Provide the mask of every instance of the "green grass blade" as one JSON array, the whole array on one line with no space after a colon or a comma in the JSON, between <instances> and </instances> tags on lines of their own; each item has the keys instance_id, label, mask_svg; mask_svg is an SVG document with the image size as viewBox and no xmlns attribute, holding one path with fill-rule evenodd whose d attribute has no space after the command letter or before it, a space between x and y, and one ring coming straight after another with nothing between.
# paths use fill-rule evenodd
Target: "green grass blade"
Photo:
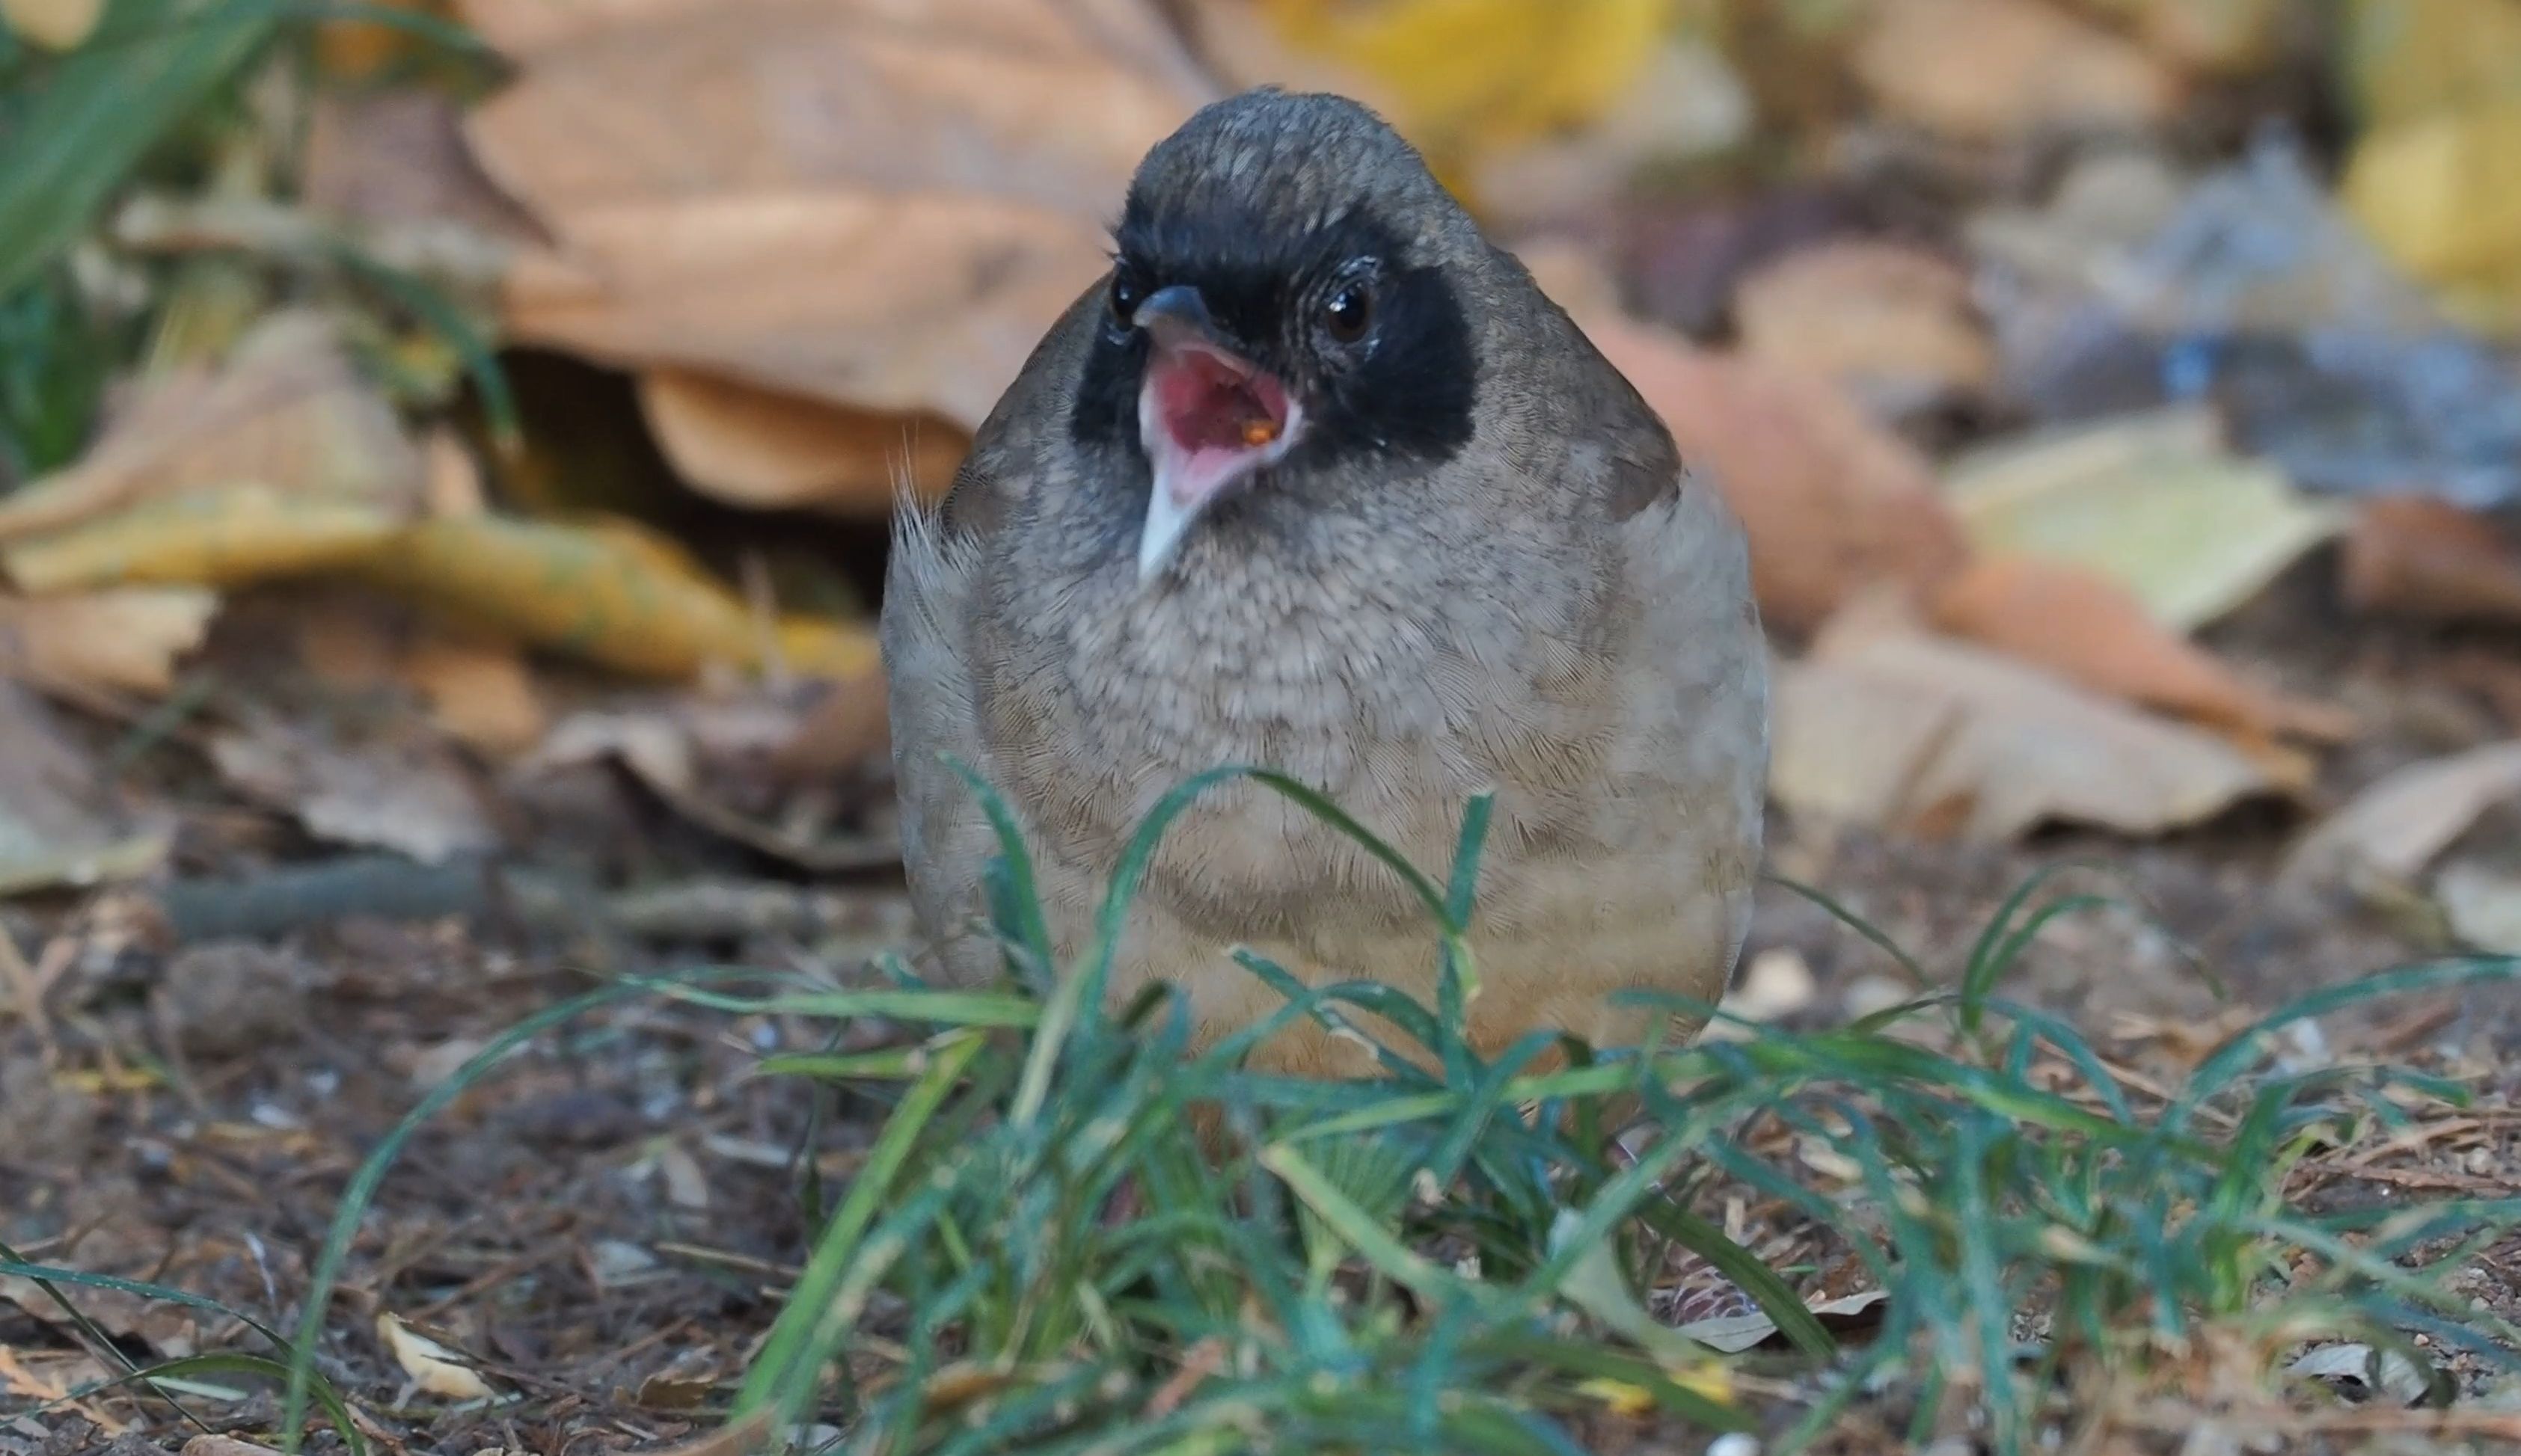
<instances>
[{"instance_id":1,"label":"green grass blade","mask_svg":"<svg viewBox=\"0 0 2521 1456\"><path fill-rule=\"evenodd\" d=\"M812 1373L840 1336L826 1327L828 1315L860 1249L860 1243L922 1133L986 1041L976 1031L963 1031L950 1036L892 1116L822 1235L785 1308L764 1341L737 1394L733 1412L739 1420L760 1409L777 1408L784 1421L794 1421L796 1402L814 1388Z\"/></svg>"},{"instance_id":2,"label":"green grass blade","mask_svg":"<svg viewBox=\"0 0 2521 1456\"><path fill-rule=\"evenodd\" d=\"M171 0L116 0L101 26L116 43L90 45L66 57L22 113L7 155L0 157L0 298L13 296L88 231L104 204L158 143L248 66L274 32L279 13L267 0L219 0L181 11Z\"/></svg>"}]
</instances>

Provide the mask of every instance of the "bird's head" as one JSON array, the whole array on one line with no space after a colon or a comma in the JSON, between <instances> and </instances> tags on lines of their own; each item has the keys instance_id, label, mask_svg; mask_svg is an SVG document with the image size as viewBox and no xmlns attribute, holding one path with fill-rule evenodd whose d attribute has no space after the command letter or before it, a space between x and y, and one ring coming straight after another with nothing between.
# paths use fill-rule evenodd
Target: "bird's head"
<instances>
[{"instance_id":1,"label":"bird's head","mask_svg":"<svg viewBox=\"0 0 2521 1456\"><path fill-rule=\"evenodd\" d=\"M1357 468L1356 480L1391 486L1454 455L1472 438L1479 371L1458 268L1487 245L1413 150L1369 111L1340 97L1259 90L1207 107L1149 154L1134 178L1119 228L1103 326L1088 358L1072 421L1080 443L1118 449L1145 462L1149 489L1136 559L1142 581L1166 571L1195 528L1234 495L1299 475Z\"/></svg>"}]
</instances>

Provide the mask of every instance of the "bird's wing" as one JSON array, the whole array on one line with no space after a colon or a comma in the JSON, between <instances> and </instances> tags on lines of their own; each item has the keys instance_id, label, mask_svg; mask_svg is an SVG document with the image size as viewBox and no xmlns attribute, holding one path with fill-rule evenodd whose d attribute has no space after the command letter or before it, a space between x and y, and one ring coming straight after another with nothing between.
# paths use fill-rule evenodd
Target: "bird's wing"
<instances>
[{"instance_id":1,"label":"bird's wing","mask_svg":"<svg viewBox=\"0 0 2521 1456\"><path fill-rule=\"evenodd\" d=\"M896 505L879 630L888 676L890 723L903 862L915 913L952 980L986 977L995 955L964 932L981 905L979 884L996 842L978 796L948 759L955 759L993 781L980 700L985 677L973 654L987 650L985 614L992 609L987 577L1009 516L1021 507L1047 452L1065 447L1068 410L1081 354L1099 314L1103 285L1097 282L1053 327L979 432L946 496L931 509L904 492Z\"/></svg>"},{"instance_id":2,"label":"bird's wing","mask_svg":"<svg viewBox=\"0 0 2521 1456\"><path fill-rule=\"evenodd\" d=\"M888 677L888 706L903 862L914 908L927 934L942 941L970 910L969 887L976 885L986 858L973 859L979 804L947 757L985 771L969 653L969 620L981 553L979 537L951 529L942 512L904 498L896 508L880 622L880 637ZM961 957L945 954L948 969Z\"/></svg>"}]
</instances>

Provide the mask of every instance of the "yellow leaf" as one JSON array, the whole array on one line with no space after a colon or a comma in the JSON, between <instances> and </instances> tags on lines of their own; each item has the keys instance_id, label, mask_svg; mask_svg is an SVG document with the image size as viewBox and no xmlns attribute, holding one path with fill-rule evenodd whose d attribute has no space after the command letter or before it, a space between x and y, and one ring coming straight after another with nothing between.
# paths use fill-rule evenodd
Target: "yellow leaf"
<instances>
[{"instance_id":1,"label":"yellow leaf","mask_svg":"<svg viewBox=\"0 0 2521 1456\"><path fill-rule=\"evenodd\" d=\"M81 45L94 30L102 15L105 0L0 0L0 16L19 36L33 44L56 51L67 51Z\"/></svg>"},{"instance_id":2,"label":"yellow leaf","mask_svg":"<svg viewBox=\"0 0 2521 1456\"><path fill-rule=\"evenodd\" d=\"M2510 94L2521 87L2521 0L2353 0L2346 14L2346 68L2349 82L2366 125L2379 127Z\"/></svg>"},{"instance_id":3,"label":"yellow leaf","mask_svg":"<svg viewBox=\"0 0 2521 1456\"><path fill-rule=\"evenodd\" d=\"M1392 0L1370 5L1342 0L1258 0L1291 47L1353 67L1371 77L1396 110L1395 124L1448 160L1485 146L1585 124L1605 114L1635 82L1658 52L1672 9L1667 0Z\"/></svg>"},{"instance_id":4,"label":"yellow leaf","mask_svg":"<svg viewBox=\"0 0 2521 1456\"><path fill-rule=\"evenodd\" d=\"M133 584L221 586L337 567L357 561L402 526L401 516L372 503L291 496L258 481L146 503L62 531L0 547L0 570L31 595Z\"/></svg>"},{"instance_id":5,"label":"yellow leaf","mask_svg":"<svg viewBox=\"0 0 2521 1456\"><path fill-rule=\"evenodd\" d=\"M1581 1383L1578 1388L1581 1392L1595 1399L1618 1415L1638 1418L1655 1410L1653 1393L1641 1387L1609 1378L1593 1378Z\"/></svg>"},{"instance_id":6,"label":"yellow leaf","mask_svg":"<svg viewBox=\"0 0 2521 1456\"><path fill-rule=\"evenodd\" d=\"M879 660L872 635L862 627L794 621L767 626L671 543L624 523L577 523L531 522L482 515L420 522L365 555L354 569L361 578L414 597L505 637L575 655L623 671L672 677L685 676L711 662L765 667L776 654L793 670L842 679L872 674Z\"/></svg>"},{"instance_id":7,"label":"yellow leaf","mask_svg":"<svg viewBox=\"0 0 2521 1456\"><path fill-rule=\"evenodd\" d=\"M330 76L345 80L358 80L375 76L388 66L427 46L409 27L374 21L331 21L316 26L316 49L320 67ZM379 0L383 9L408 11L438 20L446 20L448 7L443 0Z\"/></svg>"},{"instance_id":8,"label":"yellow leaf","mask_svg":"<svg viewBox=\"0 0 2521 1456\"><path fill-rule=\"evenodd\" d=\"M2514 158L2521 155L2521 91L2503 98L2385 125L2366 134L2354 150L2341 190L2347 208L2403 268L2447 292L2447 301L2473 322L2491 326L2521 323L2521 189L2510 184Z\"/></svg>"}]
</instances>

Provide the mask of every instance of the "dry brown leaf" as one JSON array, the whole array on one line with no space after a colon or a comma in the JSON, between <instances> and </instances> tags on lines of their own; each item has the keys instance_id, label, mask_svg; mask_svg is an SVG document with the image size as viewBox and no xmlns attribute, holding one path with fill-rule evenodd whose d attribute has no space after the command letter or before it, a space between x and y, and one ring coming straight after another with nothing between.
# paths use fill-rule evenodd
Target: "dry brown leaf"
<instances>
[{"instance_id":1,"label":"dry brown leaf","mask_svg":"<svg viewBox=\"0 0 2521 1456\"><path fill-rule=\"evenodd\" d=\"M861 684L845 684L832 690L810 710L790 740L771 757L774 770L794 781L827 780L858 771L885 752L889 745L888 701L884 679L878 675Z\"/></svg>"},{"instance_id":2,"label":"dry brown leaf","mask_svg":"<svg viewBox=\"0 0 2521 1456\"><path fill-rule=\"evenodd\" d=\"M2342 567L2344 593L2357 609L2435 620L2521 621L2521 554L2493 523L2444 501L2411 497L2369 501L2360 508L2345 540Z\"/></svg>"},{"instance_id":3,"label":"dry brown leaf","mask_svg":"<svg viewBox=\"0 0 2521 1456\"><path fill-rule=\"evenodd\" d=\"M1859 626L1844 620L1822 635L1809 660L1780 665L1776 688L1772 792L1789 809L1921 834L2001 841L2052 820L2151 835L2202 821L2238 800L2275 788L2264 769L2219 737L2123 706L2024 662L1901 625Z\"/></svg>"},{"instance_id":4,"label":"dry brown leaf","mask_svg":"<svg viewBox=\"0 0 2521 1456\"><path fill-rule=\"evenodd\" d=\"M733 505L764 509L814 508L848 515L883 518L893 508L896 481L905 479L922 499L935 499L949 485L970 441L961 430L940 420L872 415L676 369L657 369L639 380L640 404L663 449L680 474L701 491Z\"/></svg>"},{"instance_id":5,"label":"dry brown leaf","mask_svg":"<svg viewBox=\"0 0 2521 1456\"><path fill-rule=\"evenodd\" d=\"M312 834L332 842L390 848L428 864L494 848L500 841L470 779L441 744L415 742L337 747L269 719L213 738L209 756L224 778L247 793L295 816Z\"/></svg>"},{"instance_id":6,"label":"dry brown leaf","mask_svg":"<svg viewBox=\"0 0 2521 1456\"><path fill-rule=\"evenodd\" d=\"M1951 261L1918 249L1888 243L1844 240L1791 251L1744 279L1733 308L1743 351L1751 356L1835 381L1882 413L1900 413L1985 391L1994 368L1994 346L1973 314L1968 275Z\"/></svg>"},{"instance_id":7,"label":"dry brown leaf","mask_svg":"<svg viewBox=\"0 0 2521 1456\"><path fill-rule=\"evenodd\" d=\"M2286 14L2286 0L2095 0L2094 8L2133 23L2143 44L2178 68L2212 73L2234 73L2255 70L2272 59Z\"/></svg>"},{"instance_id":8,"label":"dry brown leaf","mask_svg":"<svg viewBox=\"0 0 2521 1456\"><path fill-rule=\"evenodd\" d=\"M569 255L521 260L506 285L507 322L512 335L625 367L668 365L720 374L760 387L877 412L935 412L969 430L977 428L1047 328L1105 265L1107 242L1098 224L1033 205L973 196L793 190L617 204L568 213Z\"/></svg>"},{"instance_id":9,"label":"dry brown leaf","mask_svg":"<svg viewBox=\"0 0 2521 1456\"><path fill-rule=\"evenodd\" d=\"M397 517L416 507L421 479L420 458L387 403L356 377L328 321L317 315L285 311L255 326L215 373L187 371L152 380L80 463L31 483L0 502L0 541L20 544L140 504L254 487L271 495L341 502L373 516Z\"/></svg>"},{"instance_id":10,"label":"dry brown leaf","mask_svg":"<svg viewBox=\"0 0 2521 1456\"><path fill-rule=\"evenodd\" d=\"M1614 315L1585 314L1579 321L1595 343L1666 419L1685 458L1710 472L1749 531L1755 584L1764 614L1777 625L1800 632L1816 627L1855 593L1886 581L1924 591L1951 575L1969 557L1962 532L1938 493L1932 468L1915 449L1875 424L1831 385L1751 360L1694 349L1674 335Z\"/></svg>"},{"instance_id":11,"label":"dry brown leaf","mask_svg":"<svg viewBox=\"0 0 2521 1456\"><path fill-rule=\"evenodd\" d=\"M534 237L531 224L516 205L497 190L473 159L464 140L461 108L452 98L433 88L401 86L348 93L328 89L317 94L310 111L299 197L307 209L326 217L368 226L468 232L475 247L527 244Z\"/></svg>"},{"instance_id":12,"label":"dry brown leaf","mask_svg":"<svg viewBox=\"0 0 2521 1456\"><path fill-rule=\"evenodd\" d=\"M372 593L346 588L302 595L291 602L290 621L299 661L310 676L340 694L353 696L398 691L426 705L430 718L459 743L496 759L531 750L548 729L548 714L523 654L510 642L449 630L439 623L425 620Z\"/></svg>"},{"instance_id":13,"label":"dry brown leaf","mask_svg":"<svg viewBox=\"0 0 2521 1456\"><path fill-rule=\"evenodd\" d=\"M43 688L65 692L101 689L161 695L171 687L176 660L199 646L219 604L214 592L190 587L132 587L47 598L0 597L0 675L19 678Z\"/></svg>"},{"instance_id":14,"label":"dry brown leaf","mask_svg":"<svg viewBox=\"0 0 2521 1456\"><path fill-rule=\"evenodd\" d=\"M2261 743L2286 733L2335 741L2350 735L2354 724L2336 710L2294 701L2245 683L2215 656L2159 625L2134 594L2104 575L2071 564L2015 556L1982 560L1938 589L1931 606L1940 628L2041 665L2090 689L2201 721Z\"/></svg>"},{"instance_id":15,"label":"dry brown leaf","mask_svg":"<svg viewBox=\"0 0 2521 1456\"><path fill-rule=\"evenodd\" d=\"M441 426L432 430L425 442L425 514L432 518L448 518L478 515L487 511L487 499L479 468L467 446L452 429Z\"/></svg>"},{"instance_id":16,"label":"dry brown leaf","mask_svg":"<svg viewBox=\"0 0 2521 1456\"><path fill-rule=\"evenodd\" d=\"M179 1456L280 1456L276 1449L224 1434L205 1433L193 1435L182 1447Z\"/></svg>"},{"instance_id":17,"label":"dry brown leaf","mask_svg":"<svg viewBox=\"0 0 2521 1456\"><path fill-rule=\"evenodd\" d=\"M2406 766L2378 780L2315 828L2288 856L2282 876L2290 881L2352 880L2372 876L2403 883L2411 880L2465 831L2488 807L2521 794L2521 743L2502 743Z\"/></svg>"},{"instance_id":18,"label":"dry brown leaf","mask_svg":"<svg viewBox=\"0 0 2521 1456\"><path fill-rule=\"evenodd\" d=\"M809 7L772 0L532 6L475 0L467 15L523 58L520 80L471 116L470 134L484 168L542 220L558 246L511 276L507 312L511 334L632 367L678 366L866 411L934 414L975 429L1049 324L1105 266L1103 234L1138 159L1206 96L1148 9L1115 0L1080 7L1038 0L867 1Z\"/></svg>"},{"instance_id":19,"label":"dry brown leaf","mask_svg":"<svg viewBox=\"0 0 2521 1456\"><path fill-rule=\"evenodd\" d=\"M392 1312L379 1311L376 1321L377 1335L403 1371L422 1392L452 1400L493 1399L496 1393L475 1370L442 1345L409 1329Z\"/></svg>"},{"instance_id":20,"label":"dry brown leaf","mask_svg":"<svg viewBox=\"0 0 2521 1456\"><path fill-rule=\"evenodd\" d=\"M45 704L16 683L0 680L0 896L63 885L86 885L147 873L162 859L168 840L160 833L128 834L112 814L84 755L62 733Z\"/></svg>"},{"instance_id":21,"label":"dry brown leaf","mask_svg":"<svg viewBox=\"0 0 2521 1456\"><path fill-rule=\"evenodd\" d=\"M464 745L497 757L526 751L541 740L548 727L548 715L528 668L520 654L509 645L432 634L413 645L401 663L402 671L427 700L433 719Z\"/></svg>"},{"instance_id":22,"label":"dry brown leaf","mask_svg":"<svg viewBox=\"0 0 2521 1456\"><path fill-rule=\"evenodd\" d=\"M832 872L889 863L897 858L898 845L888 840L826 833L800 811L815 807L787 776L802 724L801 713L789 703L759 697L724 704L680 703L657 708L576 713L562 721L517 771L527 776L607 760L617 762L682 817L720 836L810 870ZM748 787L773 808L767 814L755 804L735 802Z\"/></svg>"},{"instance_id":23,"label":"dry brown leaf","mask_svg":"<svg viewBox=\"0 0 2521 1456\"><path fill-rule=\"evenodd\" d=\"M1874 6L1872 22L1854 56L1856 73L1891 114L1964 139L1989 142L2053 126L2149 125L2170 117L2179 98L2171 73L2133 44L2040 0L1889 0Z\"/></svg>"}]
</instances>

